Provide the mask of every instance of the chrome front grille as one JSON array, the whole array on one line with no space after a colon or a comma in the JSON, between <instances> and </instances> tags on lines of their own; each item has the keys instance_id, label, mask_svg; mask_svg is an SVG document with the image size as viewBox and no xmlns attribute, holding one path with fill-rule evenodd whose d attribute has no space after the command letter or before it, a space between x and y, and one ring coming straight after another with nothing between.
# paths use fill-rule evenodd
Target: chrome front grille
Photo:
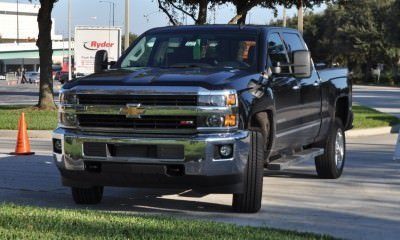
<instances>
[{"instance_id":1,"label":"chrome front grille","mask_svg":"<svg viewBox=\"0 0 400 240\"><path fill-rule=\"evenodd\" d=\"M60 96L60 127L75 129L90 132L110 132L147 134L190 134L207 132L224 132L237 130L237 126L223 126L217 127L209 126L208 120L211 116L222 119L230 115L238 115L238 105L217 105L207 96L228 96L237 92L233 90L226 90L210 91L201 87L141 86L78 86L71 89L62 89Z\"/></svg>"},{"instance_id":2,"label":"chrome front grille","mask_svg":"<svg viewBox=\"0 0 400 240\"><path fill-rule=\"evenodd\" d=\"M99 94L79 94L78 97L79 104L90 105L119 105L123 106L127 104L140 104L144 106L197 106L197 95L121 95Z\"/></svg>"}]
</instances>

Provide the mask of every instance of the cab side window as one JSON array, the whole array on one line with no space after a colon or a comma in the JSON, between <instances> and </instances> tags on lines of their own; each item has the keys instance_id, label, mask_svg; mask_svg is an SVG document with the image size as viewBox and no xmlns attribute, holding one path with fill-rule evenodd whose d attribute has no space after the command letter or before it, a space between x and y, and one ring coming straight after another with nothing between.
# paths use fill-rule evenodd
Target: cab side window
<instances>
[{"instance_id":1,"label":"cab side window","mask_svg":"<svg viewBox=\"0 0 400 240\"><path fill-rule=\"evenodd\" d=\"M289 61L287 52L285 46L278 33L273 33L268 36L268 47L267 51L268 57L268 65L270 66L285 65L289 64ZM283 72L289 72L289 68L287 67L282 67Z\"/></svg>"},{"instance_id":2,"label":"cab side window","mask_svg":"<svg viewBox=\"0 0 400 240\"><path fill-rule=\"evenodd\" d=\"M300 37L297 33L288 33L286 32L282 34L287 48L290 59L292 62L292 56L294 51L303 50L307 50L306 46L303 42Z\"/></svg>"}]
</instances>

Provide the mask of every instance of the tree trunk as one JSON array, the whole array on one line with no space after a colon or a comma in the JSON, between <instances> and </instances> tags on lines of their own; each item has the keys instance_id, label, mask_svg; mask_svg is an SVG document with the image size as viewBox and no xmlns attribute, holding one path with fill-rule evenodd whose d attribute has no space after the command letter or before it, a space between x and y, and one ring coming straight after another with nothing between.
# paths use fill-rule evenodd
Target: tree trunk
<instances>
[{"instance_id":1,"label":"tree trunk","mask_svg":"<svg viewBox=\"0 0 400 240\"><path fill-rule=\"evenodd\" d=\"M196 25L203 25L207 23L208 7L208 0L200 0L199 3L199 8L198 17L196 23Z\"/></svg>"},{"instance_id":2,"label":"tree trunk","mask_svg":"<svg viewBox=\"0 0 400 240\"><path fill-rule=\"evenodd\" d=\"M238 3L236 6L236 16L231 19L228 23L229 24L244 24L246 23L246 19L248 12L253 6L246 5L246 3L242 4Z\"/></svg>"},{"instance_id":3,"label":"tree trunk","mask_svg":"<svg viewBox=\"0 0 400 240\"><path fill-rule=\"evenodd\" d=\"M51 33L52 25L51 14L54 4L55 0L40 0L41 6L37 18L39 30L39 34L38 39L36 44L39 49L40 63L40 83L39 94L38 109L55 109L56 107L54 103L53 90L52 67L52 56L53 52L52 47Z\"/></svg>"},{"instance_id":4,"label":"tree trunk","mask_svg":"<svg viewBox=\"0 0 400 240\"><path fill-rule=\"evenodd\" d=\"M303 9L303 4L302 0L298 0L298 31L303 35L304 28L304 24Z\"/></svg>"}]
</instances>

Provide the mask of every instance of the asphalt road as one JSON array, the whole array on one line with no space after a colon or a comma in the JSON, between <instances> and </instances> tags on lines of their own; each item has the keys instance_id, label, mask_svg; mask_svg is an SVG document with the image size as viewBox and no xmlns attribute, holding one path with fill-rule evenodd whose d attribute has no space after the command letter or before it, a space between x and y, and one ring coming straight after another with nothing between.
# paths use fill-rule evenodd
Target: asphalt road
<instances>
[{"instance_id":1,"label":"asphalt road","mask_svg":"<svg viewBox=\"0 0 400 240\"><path fill-rule=\"evenodd\" d=\"M0 105L33 105L37 103L39 94L39 86L34 84L21 84L12 86L8 86L4 80L0 80ZM57 81L54 86L56 99L57 101L58 90L61 86Z\"/></svg>"},{"instance_id":2,"label":"asphalt road","mask_svg":"<svg viewBox=\"0 0 400 240\"><path fill-rule=\"evenodd\" d=\"M88 208L112 211L121 211L134 214L165 214L188 218L196 218L235 223L245 225L264 226L328 234L341 238L354 239L397 239L400 234L400 163L392 160L397 135L356 138L348 140L347 162L343 177L338 180L322 180L317 178L313 163L305 163L287 172L276 173L266 172L264 180L263 207L258 214L238 214L230 212L231 195L218 195L214 194L203 196L194 193L174 190L106 188L103 202L99 205ZM14 140L0 139L0 201L22 204L60 208L78 208L72 201L69 189L61 186L58 172L49 153L50 141L34 141L31 148L39 154L34 156L22 157L9 156L5 154L13 150Z\"/></svg>"},{"instance_id":3,"label":"asphalt road","mask_svg":"<svg viewBox=\"0 0 400 240\"><path fill-rule=\"evenodd\" d=\"M391 114L400 118L400 87L384 87L366 86L362 86L356 85L353 89L354 94L353 95L353 103L360 105L368 106L376 109L379 111Z\"/></svg>"}]
</instances>

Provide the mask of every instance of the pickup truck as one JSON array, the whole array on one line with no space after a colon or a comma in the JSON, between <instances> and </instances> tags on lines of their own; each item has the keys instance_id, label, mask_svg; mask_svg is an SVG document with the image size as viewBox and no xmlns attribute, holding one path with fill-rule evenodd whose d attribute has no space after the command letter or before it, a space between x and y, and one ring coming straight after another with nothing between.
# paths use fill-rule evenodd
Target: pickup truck
<instances>
[{"instance_id":1,"label":"pickup truck","mask_svg":"<svg viewBox=\"0 0 400 240\"><path fill-rule=\"evenodd\" d=\"M189 189L203 193L233 193L232 207L234 211L252 213L259 211L262 200L264 170L278 171L304 160L315 160L316 172L320 178L335 179L341 176L345 162L345 131L352 128L352 88L347 69L327 69L319 71L315 68L306 44L298 31L287 28L246 25L207 25L203 26L183 26L158 28L147 31L131 45L117 62L109 63L106 51L101 50L96 53L94 69L95 73L66 83L60 92L59 125L53 134L53 148L55 161L61 174L63 185L71 187L73 199L78 204L96 204L102 200L104 186Z\"/></svg>"}]
</instances>

